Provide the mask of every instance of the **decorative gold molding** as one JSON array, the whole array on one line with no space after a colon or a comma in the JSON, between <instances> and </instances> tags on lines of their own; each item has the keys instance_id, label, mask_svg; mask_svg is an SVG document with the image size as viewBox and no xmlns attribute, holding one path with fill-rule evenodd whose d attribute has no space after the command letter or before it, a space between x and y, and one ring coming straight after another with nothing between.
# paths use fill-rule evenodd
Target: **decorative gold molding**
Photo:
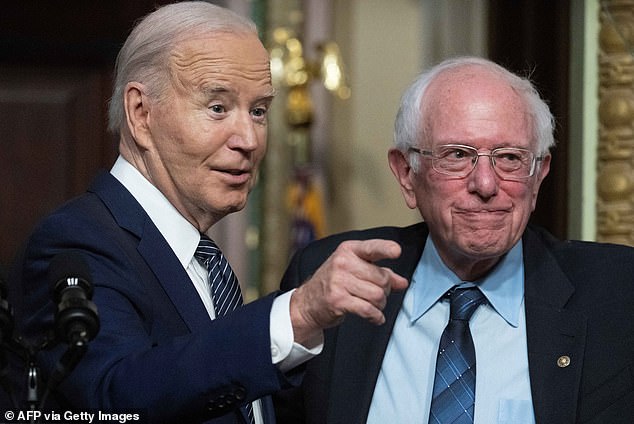
<instances>
[{"instance_id":1,"label":"decorative gold molding","mask_svg":"<svg viewBox=\"0 0 634 424\"><path fill-rule=\"evenodd\" d=\"M600 14L599 55L599 129L597 195L597 241L634 245L634 59L632 47L634 43L634 0L602 0Z\"/></svg>"}]
</instances>

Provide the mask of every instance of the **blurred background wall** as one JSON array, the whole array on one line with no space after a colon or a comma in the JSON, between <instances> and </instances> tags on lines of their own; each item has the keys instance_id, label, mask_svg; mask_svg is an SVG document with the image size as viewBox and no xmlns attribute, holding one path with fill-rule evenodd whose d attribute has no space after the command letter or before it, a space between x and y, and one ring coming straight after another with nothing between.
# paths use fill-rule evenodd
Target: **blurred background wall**
<instances>
[{"instance_id":1,"label":"blurred background wall","mask_svg":"<svg viewBox=\"0 0 634 424\"><path fill-rule=\"evenodd\" d=\"M560 237L603 240L634 244L634 193L632 59L634 0L537 0L522 2L505 0L228 0L215 2L255 19L271 56L278 94L270 118L269 150L258 183L245 210L226 218L212 230L252 298L275 289L291 253L308 240L335 232L378 225L404 225L418 221L417 213L406 208L387 163L387 151L392 141L392 126L402 91L423 68L452 55L473 54L488 57L513 70L530 75L557 118L557 142L550 174L542 189L533 220ZM0 18L0 263L6 269L38 219L66 200L84 191L99 169L109 169L116 155L116 140L104 130L113 66L117 51L136 20L166 1L146 0L76 1L6 0Z\"/></svg>"}]
</instances>

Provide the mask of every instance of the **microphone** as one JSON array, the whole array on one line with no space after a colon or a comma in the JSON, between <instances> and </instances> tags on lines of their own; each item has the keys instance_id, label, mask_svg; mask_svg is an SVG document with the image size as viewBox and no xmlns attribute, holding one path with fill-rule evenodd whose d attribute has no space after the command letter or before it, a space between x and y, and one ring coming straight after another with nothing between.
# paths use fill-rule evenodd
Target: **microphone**
<instances>
[{"instance_id":1,"label":"microphone","mask_svg":"<svg viewBox=\"0 0 634 424\"><path fill-rule=\"evenodd\" d=\"M49 395L74 369L82 359L88 348L88 342L95 338L100 326L96 305L91 301L93 290L89 269L80 252L71 250L56 255L49 264L48 273L49 280L53 282L53 295L57 308L55 316L55 332L58 339L68 344L68 348L60 358L50 373L46 387L39 406L41 411ZM37 405L37 387L35 387L33 404ZM36 374L33 380L37 382L37 368L31 370Z\"/></svg>"},{"instance_id":2,"label":"microphone","mask_svg":"<svg viewBox=\"0 0 634 424\"><path fill-rule=\"evenodd\" d=\"M96 305L91 301L93 292L89 268L78 251L69 251L56 255L49 265L48 272L49 280L53 282L53 294L57 309L55 316L55 330L58 338L71 346L83 346L95 337L100 326Z\"/></svg>"}]
</instances>

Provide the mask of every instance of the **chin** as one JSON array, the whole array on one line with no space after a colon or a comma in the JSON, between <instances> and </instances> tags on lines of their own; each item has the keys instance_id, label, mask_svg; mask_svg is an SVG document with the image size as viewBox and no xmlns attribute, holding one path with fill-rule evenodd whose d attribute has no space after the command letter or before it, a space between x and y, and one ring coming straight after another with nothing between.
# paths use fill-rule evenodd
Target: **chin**
<instances>
[{"instance_id":1,"label":"chin","mask_svg":"<svg viewBox=\"0 0 634 424\"><path fill-rule=\"evenodd\" d=\"M504 236L502 238L498 237L491 237L491 231L483 232L476 232L472 233L472 237L469 237L463 240L461 244L465 252L469 252L471 256L484 259L489 258L498 257L503 255L512 248L513 244L510 239Z\"/></svg>"},{"instance_id":2,"label":"chin","mask_svg":"<svg viewBox=\"0 0 634 424\"><path fill-rule=\"evenodd\" d=\"M228 213L232 213L241 211L246 206L247 200L246 198L238 200L234 202L229 202L226 207L225 209Z\"/></svg>"},{"instance_id":3,"label":"chin","mask_svg":"<svg viewBox=\"0 0 634 424\"><path fill-rule=\"evenodd\" d=\"M488 243L483 243L481 240L480 242L467 245L467 250L473 258L483 260L498 258L503 256L513 248L513 244L506 241L500 241Z\"/></svg>"},{"instance_id":4,"label":"chin","mask_svg":"<svg viewBox=\"0 0 634 424\"><path fill-rule=\"evenodd\" d=\"M223 209L225 213L224 214L226 215L237 212L242 211L240 210L244 209L245 204L243 203L239 204L233 205L235 204L228 205Z\"/></svg>"}]
</instances>

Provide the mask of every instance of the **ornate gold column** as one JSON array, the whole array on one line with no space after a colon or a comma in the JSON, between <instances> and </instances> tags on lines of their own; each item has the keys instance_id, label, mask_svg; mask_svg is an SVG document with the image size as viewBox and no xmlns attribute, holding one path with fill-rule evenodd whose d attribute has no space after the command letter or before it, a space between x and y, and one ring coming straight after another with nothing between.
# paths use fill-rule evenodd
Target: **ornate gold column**
<instances>
[{"instance_id":1,"label":"ornate gold column","mask_svg":"<svg viewBox=\"0 0 634 424\"><path fill-rule=\"evenodd\" d=\"M597 195L597 241L634 245L634 58L633 54L634 36L634 0L601 0L599 47L599 131Z\"/></svg>"}]
</instances>

